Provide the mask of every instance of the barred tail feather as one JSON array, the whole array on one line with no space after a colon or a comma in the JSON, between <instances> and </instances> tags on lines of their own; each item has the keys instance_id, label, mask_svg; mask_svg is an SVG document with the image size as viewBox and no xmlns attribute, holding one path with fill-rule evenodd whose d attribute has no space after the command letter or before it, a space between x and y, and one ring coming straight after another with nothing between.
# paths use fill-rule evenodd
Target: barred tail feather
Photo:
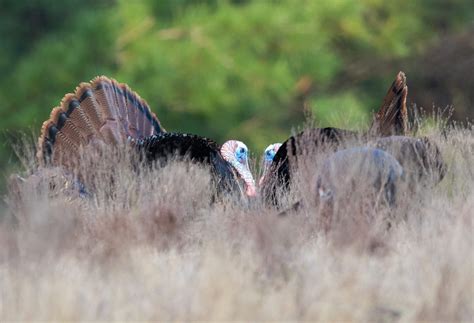
<instances>
[{"instance_id":1,"label":"barred tail feather","mask_svg":"<svg viewBox=\"0 0 474 323\"><path fill-rule=\"evenodd\" d=\"M142 139L149 136L165 132L156 116L151 111L147 103L128 87L104 76L94 78L90 83L81 83L76 89L74 94L70 93L65 95L61 102L60 106L53 109L49 119L43 123L40 136L38 140L38 151L37 156L41 164L47 164L73 166L74 161L79 159L80 148L96 142L102 142L108 144L116 144L125 142L129 136L136 139Z\"/></svg>"},{"instance_id":2,"label":"barred tail feather","mask_svg":"<svg viewBox=\"0 0 474 323\"><path fill-rule=\"evenodd\" d=\"M406 77L403 72L399 72L395 80L392 84L387 93L380 109L375 116L370 132L378 136L402 135L406 135L408 131L408 113L406 105L406 102L408 90L406 83Z\"/></svg>"},{"instance_id":3,"label":"barred tail feather","mask_svg":"<svg viewBox=\"0 0 474 323\"><path fill-rule=\"evenodd\" d=\"M125 101L125 110L126 108L129 124L129 130L132 138L139 137L144 137L144 133L142 132L141 127L139 130L138 121L139 117L142 113L128 100L126 96L124 97ZM121 84L121 88L122 92L127 93L132 92L126 84Z\"/></svg>"}]
</instances>

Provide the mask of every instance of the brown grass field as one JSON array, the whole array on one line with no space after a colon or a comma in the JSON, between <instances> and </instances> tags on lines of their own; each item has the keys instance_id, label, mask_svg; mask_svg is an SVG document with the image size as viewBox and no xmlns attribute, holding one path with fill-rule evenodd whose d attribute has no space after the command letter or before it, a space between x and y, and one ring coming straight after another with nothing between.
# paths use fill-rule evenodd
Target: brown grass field
<instances>
[{"instance_id":1,"label":"brown grass field","mask_svg":"<svg viewBox=\"0 0 474 323\"><path fill-rule=\"evenodd\" d=\"M224 320L264 321L275 320L346 321L355 322L472 321L474 313L474 210L474 129L446 128L443 132L434 130L428 134L440 147L447 166L447 176L435 188L419 187L415 193L400 193L396 209L357 207L349 201L340 211L329 230L321 230L321 211L308 202L301 209L282 216L258 200L249 202L236 196L226 196L219 202L211 203L210 175L197 165L178 163L160 169L143 167L139 174L132 168L126 152L114 152L83 165L95 193L92 197L82 198L58 169L52 169L37 173L22 183L12 175L6 214L0 218L0 321L139 320L207 321ZM311 191L303 175L287 200L311 199ZM28 145L23 148L24 176L35 168L34 155ZM392 225L387 230L387 218Z\"/></svg>"}]
</instances>

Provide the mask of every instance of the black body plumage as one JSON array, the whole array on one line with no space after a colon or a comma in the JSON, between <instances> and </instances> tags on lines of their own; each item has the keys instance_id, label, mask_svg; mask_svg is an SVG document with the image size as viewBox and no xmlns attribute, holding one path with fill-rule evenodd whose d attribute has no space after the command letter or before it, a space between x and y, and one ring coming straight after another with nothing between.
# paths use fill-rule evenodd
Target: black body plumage
<instances>
[{"instance_id":1,"label":"black body plumage","mask_svg":"<svg viewBox=\"0 0 474 323\"><path fill-rule=\"evenodd\" d=\"M156 162L163 166L171 160L187 160L205 165L209 167L218 191L238 190L237 178L231 166L222 156L220 152L220 146L214 141L210 139L196 135L179 133L161 133L136 142L137 150L144 155L146 161L151 163Z\"/></svg>"}]
</instances>

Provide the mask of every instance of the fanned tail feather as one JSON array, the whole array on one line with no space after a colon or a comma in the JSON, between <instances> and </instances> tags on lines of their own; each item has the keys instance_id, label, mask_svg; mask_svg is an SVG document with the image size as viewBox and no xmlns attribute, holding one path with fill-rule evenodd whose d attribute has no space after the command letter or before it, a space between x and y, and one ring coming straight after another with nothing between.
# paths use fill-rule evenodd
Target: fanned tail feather
<instances>
[{"instance_id":1,"label":"fanned tail feather","mask_svg":"<svg viewBox=\"0 0 474 323\"><path fill-rule=\"evenodd\" d=\"M392 84L387 93L380 109L375 116L374 120L371 127L371 133L379 136L402 135L406 135L408 131L408 114L406 105L406 101L408 90L406 83L406 77L403 72L399 72L395 80Z\"/></svg>"},{"instance_id":2,"label":"fanned tail feather","mask_svg":"<svg viewBox=\"0 0 474 323\"><path fill-rule=\"evenodd\" d=\"M147 103L128 87L104 76L98 76L89 83L82 83L76 88L75 93L66 94L62 100L60 106L53 109L49 119L43 123L40 136L38 140L38 151L37 156L41 164L72 166L79 157L80 148L96 142L102 142L106 144L116 144L125 142L129 138L140 139L165 132L156 116L151 111Z\"/></svg>"}]
</instances>

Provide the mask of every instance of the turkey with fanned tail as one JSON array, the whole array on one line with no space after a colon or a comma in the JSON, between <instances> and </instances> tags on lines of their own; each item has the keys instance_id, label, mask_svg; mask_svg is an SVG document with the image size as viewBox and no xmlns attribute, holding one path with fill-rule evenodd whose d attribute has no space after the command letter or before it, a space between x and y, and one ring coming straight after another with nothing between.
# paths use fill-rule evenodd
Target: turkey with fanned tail
<instances>
[{"instance_id":1,"label":"turkey with fanned tail","mask_svg":"<svg viewBox=\"0 0 474 323\"><path fill-rule=\"evenodd\" d=\"M163 161L167 162L170 158L185 158L210 168L217 191L240 190L239 182L243 181L244 191L247 196L254 196L256 193L254 180L248 165L248 149L244 143L232 139L219 146L214 140L191 134L166 132L146 102L126 85L101 75L88 83L81 83L73 94L67 94L62 100L60 106L53 109L49 119L43 123L41 134L38 140L38 148L37 157L41 166L60 166L73 173L86 148L97 150L105 146L115 146L129 144L139 154L143 155L146 162Z\"/></svg>"}]
</instances>

